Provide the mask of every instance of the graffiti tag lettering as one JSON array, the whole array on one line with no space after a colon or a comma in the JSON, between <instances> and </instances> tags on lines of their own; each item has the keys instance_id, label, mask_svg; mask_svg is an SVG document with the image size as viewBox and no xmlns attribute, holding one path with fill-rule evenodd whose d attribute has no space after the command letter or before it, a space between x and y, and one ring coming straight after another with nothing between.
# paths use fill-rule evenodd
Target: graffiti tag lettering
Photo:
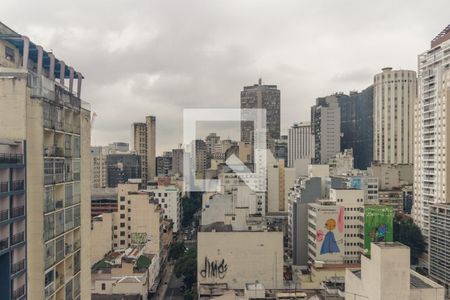
<instances>
[{"instance_id":1,"label":"graffiti tag lettering","mask_svg":"<svg viewBox=\"0 0 450 300\"><path fill-rule=\"evenodd\" d=\"M200 274L203 278L218 278L222 279L225 277L227 270L227 264L226 264L224 259L223 258L220 262L216 260L214 261L210 261L207 256L205 259L203 269L201 269Z\"/></svg>"}]
</instances>

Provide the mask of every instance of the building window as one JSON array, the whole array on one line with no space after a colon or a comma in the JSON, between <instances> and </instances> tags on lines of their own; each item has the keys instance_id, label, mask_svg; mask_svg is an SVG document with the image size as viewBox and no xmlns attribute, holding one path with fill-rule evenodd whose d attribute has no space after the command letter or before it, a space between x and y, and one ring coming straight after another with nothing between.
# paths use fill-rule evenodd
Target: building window
<instances>
[{"instance_id":1,"label":"building window","mask_svg":"<svg viewBox=\"0 0 450 300\"><path fill-rule=\"evenodd\" d=\"M123 196L121 196L120 199L120 201L125 201L125 197Z\"/></svg>"},{"instance_id":2,"label":"building window","mask_svg":"<svg viewBox=\"0 0 450 300\"><path fill-rule=\"evenodd\" d=\"M120 218L122 219L125 218L125 214L120 214Z\"/></svg>"},{"instance_id":3,"label":"building window","mask_svg":"<svg viewBox=\"0 0 450 300\"><path fill-rule=\"evenodd\" d=\"M120 245L125 245L125 240L121 240L120 243Z\"/></svg>"},{"instance_id":4,"label":"building window","mask_svg":"<svg viewBox=\"0 0 450 300\"><path fill-rule=\"evenodd\" d=\"M15 54L14 49L11 48L7 46L5 46L5 56L6 60L13 61L15 61Z\"/></svg>"},{"instance_id":5,"label":"building window","mask_svg":"<svg viewBox=\"0 0 450 300\"><path fill-rule=\"evenodd\" d=\"M120 236L125 236L125 232L123 231L121 231L120 234Z\"/></svg>"},{"instance_id":6,"label":"building window","mask_svg":"<svg viewBox=\"0 0 450 300\"><path fill-rule=\"evenodd\" d=\"M125 223L120 223L120 227L125 227Z\"/></svg>"},{"instance_id":7,"label":"building window","mask_svg":"<svg viewBox=\"0 0 450 300\"><path fill-rule=\"evenodd\" d=\"M101 284L101 289L104 290L106 289L106 284L104 283Z\"/></svg>"}]
</instances>

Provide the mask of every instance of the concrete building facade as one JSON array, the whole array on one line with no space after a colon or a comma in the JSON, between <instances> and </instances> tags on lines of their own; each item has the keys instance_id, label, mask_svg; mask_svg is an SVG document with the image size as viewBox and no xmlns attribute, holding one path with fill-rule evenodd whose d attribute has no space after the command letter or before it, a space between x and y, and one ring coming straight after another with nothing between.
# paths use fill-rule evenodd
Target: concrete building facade
<instances>
[{"instance_id":1,"label":"concrete building facade","mask_svg":"<svg viewBox=\"0 0 450 300\"><path fill-rule=\"evenodd\" d=\"M29 246L16 256L18 260L26 255L26 278L18 277L13 280L10 292L6 297L16 299L23 297L43 299L90 299L90 158L90 106L81 100L81 92L82 74L33 42L28 38L17 33L0 23L0 48L5 49L6 56L0 56L0 102L2 106L0 110L0 138L25 142L24 150L26 154L26 172L25 176L26 190L26 220L13 225L11 233L11 242L21 242L26 239ZM14 200L13 205L24 204L25 198ZM17 180L21 179L17 173Z\"/></svg>"},{"instance_id":2,"label":"concrete building facade","mask_svg":"<svg viewBox=\"0 0 450 300\"><path fill-rule=\"evenodd\" d=\"M141 166L142 178L146 181L152 181L156 175L156 116L146 116L146 123L133 123L132 127L133 135L133 141L134 149L141 158Z\"/></svg>"},{"instance_id":3,"label":"concrete building facade","mask_svg":"<svg viewBox=\"0 0 450 300\"><path fill-rule=\"evenodd\" d=\"M449 89L450 85L450 73L449 69L450 57L450 26L448 26L431 42L431 49L419 55L418 60L418 77L419 95L416 101L414 119L415 146L414 153L414 195L413 214L414 222L418 225L425 236L429 238L429 206L433 204L446 203L450 201L448 190L450 183L450 177L448 171L450 167L450 136L449 132L450 126L450 120L448 112L450 101Z\"/></svg>"},{"instance_id":4,"label":"concrete building facade","mask_svg":"<svg viewBox=\"0 0 450 300\"><path fill-rule=\"evenodd\" d=\"M394 70L391 68L383 68L381 73L374 76L374 95L373 108L374 116L373 120L374 136L373 160L380 163L395 164L412 164L413 160L414 146L413 142L414 138L413 134L414 108L414 104L417 98L417 77L415 71L405 70Z\"/></svg>"},{"instance_id":5,"label":"concrete building facade","mask_svg":"<svg viewBox=\"0 0 450 300\"><path fill-rule=\"evenodd\" d=\"M318 98L316 100L316 105L311 107L311 130L314 137L314 157L313 162L317 164L327 164L329 159L341 151L340 139L341 137L341 114L339 104L339 98L346 96L342 94L334 94L334 95Z\"/></svg>"},{"instance_id":6,"label":"concrete building facade","mask_svg":"<svg viewBox=\"0 0 450 300\"><path fill-rule=\"evenodd\" d=\"M300 122L295 124L289 128L288 133L288 167L293 168L295 165L295 161L299 159L307 159L311 160L314 156L314 137L311 131L311 122Z\"/></svg>"},{"instance_id":7,"label":"concrete building facade","mask_svg":"<svg viewBox=\"0 0 450 300\"><path fill-rule=\"evenodd\" d=\"M275 140L280 138L280 102L281 104L280 91L276 85L267 85L263 84L261 79L259 79L258 83L251 86L246 86L241 92L240 109L266 109L266 126L268 138L269 139ZM241 124L241 141L252 143L253 141L253 131L254 129L253 122L249 121L243 121Z\"/></svg>"}]
</instances>

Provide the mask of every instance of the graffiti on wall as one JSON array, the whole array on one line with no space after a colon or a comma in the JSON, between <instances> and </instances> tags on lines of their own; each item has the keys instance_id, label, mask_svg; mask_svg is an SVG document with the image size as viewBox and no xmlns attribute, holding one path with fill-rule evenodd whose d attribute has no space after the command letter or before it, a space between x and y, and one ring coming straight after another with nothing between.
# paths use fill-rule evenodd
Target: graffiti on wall
<instances>
[{"instance_id":1,"label":"graffiti on wall","mask_svg":"<svg viewBox=\"0 0 450 300\"><path fill-rule=\"evenodd\" d=\"M200 271L200 275L204 278L217 278L222 279L225 277L228 267L224 259L220 260L215 260L211 261L208 257L205 257L203 268Z\"/></svg>"}]
</instances>

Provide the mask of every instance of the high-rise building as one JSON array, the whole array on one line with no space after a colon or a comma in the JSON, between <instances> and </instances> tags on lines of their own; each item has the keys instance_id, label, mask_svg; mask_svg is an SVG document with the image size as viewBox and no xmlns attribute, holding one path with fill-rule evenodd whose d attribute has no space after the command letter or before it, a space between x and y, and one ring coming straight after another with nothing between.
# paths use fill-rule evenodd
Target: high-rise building
<instances>
[{"instance_id":1,"label":"high-rise building","mask_svg":"<svg viewBox=\"0 0 450 300\"><path fill-rule=\"evenodd\" d=\"M107 187L112 188L117 187L119 184L128 182L129 179L141 179L141 165L140 156L136 154L132 153L122 153L120 154L109 154L106 156L107 178Z\"/></svg>"},{"instance_id":2,"label":"high-rise building","mask_svg":"<svg viewBox=\"0 0 450 300\"><path fill-rule=\"evenodd\" d=\"M285 134L280 137L281 138L274 141L274 151L273 153L276 159L285 161L284 162L284 166L287 167L288 161L288 138Z\"/></svg>"},{"instance_id":3,"label":"high-rise building","mask_svg":"<svg viewBox=\"0 0 450 300\"><path fill-rule=\"evenodd\" d=\"M443 285L448 290L450 287L450 252L446 251L450 238L450 204L437 204L430 206L430 227L429 250L429 274L432 279Z\"/></svg>"},{"instance_id":4,"label":"high-rise building","mask_svg":"<svg viewBox=\"0 0 450 300\"><path fill-rule=\"evenodd\" d=\"M144 181L149 181L153 180L156 175L156 116L146 116L146 123L133 123L132 127L133 133L133 141L134 149L141 157L142 173L142 177Z\"/></svg>"},{"instance_id":5,"label":"high-rise building","mask_svg":"<svg viewBox=\"0 0 450 300\"><path fill-rule=\"evenodd\" d=\"M266 109L266 126L268 138L269 139L275 140L280 138L280 91L276 85L268 85L262 84L262 80L259 79L258 83L251 86L246 86L242 92L241 90L241 109ZM253 142L253 135L254 125L252 121L243 121L241 124L241 141L249 142Z\"/></svg>"},{"instance_id":6,"label":"high-rise building","mask_svg":"<svg viewBox=\"0 0 450 300\"><path fill-rule=\"evenodd\" d=\"M345 151L347 149L353 149L354 163L356 169L367 169L370 165L373 159L373 87L371 86L360 92L350 92L349 96L343 96L339 98L339 103L341 114L341 151Z\"/></svg>"},{"instance_id":7,"label":"high-rise building","mask_svg":"<svg viewBox=\"0 0 450 300\"><path fill-rule=\"evenodd\" d=\"M10 161L5 169L3 164L0 168L0 179L7 182L8 192L0 192L0 206L10 211L8 220L0 222L0 239L7 249L0 250L0 294L2 299L90 299L90 106L80 99L83 75L28 38L17 33L0 23L0 47L5 55L0 55L0 139L8 141L8 147L2 146L2 151L7 152L6 158Z\"/></svg>"},{"instance_id":8,"label":"high-rise building","mask_svg":"<svg viewBox=\"0 0 450 300\"><path fill-rule=\"evenodd\" d=\"M379 163L396 164L413 164L413 131L414 103L417 97L417 85L416 72L408 70L392 70L392 68L383 68L381 73L374 76L373 106L373 122L374 140L373 159Z\"/></svg>"},{"instance_id":9,"label":"high-rise building","mask_svg":"<svg viewBox=\"0 0 450 300\"><path fill-rule=\"evenodd\" d=\"M294 164L297 159L310 159L314 157L314 137L311 132L311 122L299 122L301 123L296 123L291 126L288 131L288 167L292 168L296 165Z\"/></svg>"},{"instance_id":10,"label":"high-rise building","mask_svg":"<svg viewBox=\"0 0 450 300\"><path fill-rule=\"evenodd\" d=\"M27 204L27 194L25 184L26 169L25 142L14 139L0 139L0 231L0 294L7 299L12 299L16 296L20 296L25 294L26 286L26 277L27 273L26 258L27 241L26 234L26 213L25 208Z\"/></svg>"},{"instance_id":11,"label":"high-rise building","mask_svg":"<svg viewBox=\"0 0 450 300\"><path fill-rule=\"evenodd\" d=\"M341 93L315 99L317 104L311 107L311 130L315 140L314 143L314 163L319 164L327 164L329 159L333 157L340 152L341 122L341 114L339 104L339 99L347 96Z\"/></svg>"},{"instance_id":12,"label":"high-rise building","mask_svg":"<svg viewBox=\"0 0 450 300\"><path fill-rule=\"evenodd\" d=\"M450 99L449 91L450 83L450 24L431 42L431 49L419 55L418 62L418 87L419 95L415 104L414 119L414 193L413 216L415 222L421 229L423 234L427 237L429 236L429 205L434 204L450 202L448 190L450 183L450 177L448 171L450 167L450 152L449 141L450 119L449 115Z\"/></svg>"},{"instance_id":13,"label":"high-rise building","mask_svg":"<svg viewBox=\"0 0 450 300\"><path fill-rule=\"evenodd\" d=\"M163 156L160 156L156 157L156 174L158 177L161 176L167 176L172 174L172 162L173 158L172 156L172 152L165 152L164 151Z\"/></svg>"},{"instance_id":14,"label":"high-rise building","mask_svg":"<svg viewBox=\"0 0 450 300\"><path fill-rule=\"evenodd\" d=\"M210 133L205 139L208 155L212 156L211 155L214 151L215 146L220 140L220 136L219 136L215 133Z\"/></svg>"},{"instance_id":15,"label":"high-rise building","mask_svg":"<svg viewBox=\"0 0 450 300\"><path fill-rule=\"evenodd\" d=\"M183 165L184 153L184 149L178 148L180 149L173 149L172 152L172 173L173 175L177 174L179 175L183 175Z\"/></svg>"},{"instance_id":16,"label":"high-rise building","mask_svg":"<svg viewBox=\"0 0 450 300\"><path fill-rule=\"evenodd\" d=\"M106 156L104 153L104 147L98 146L94 146L96 147L91 147L91 188L103 188L107 186L107 175Z\"/></svg>"}]
</instances>

